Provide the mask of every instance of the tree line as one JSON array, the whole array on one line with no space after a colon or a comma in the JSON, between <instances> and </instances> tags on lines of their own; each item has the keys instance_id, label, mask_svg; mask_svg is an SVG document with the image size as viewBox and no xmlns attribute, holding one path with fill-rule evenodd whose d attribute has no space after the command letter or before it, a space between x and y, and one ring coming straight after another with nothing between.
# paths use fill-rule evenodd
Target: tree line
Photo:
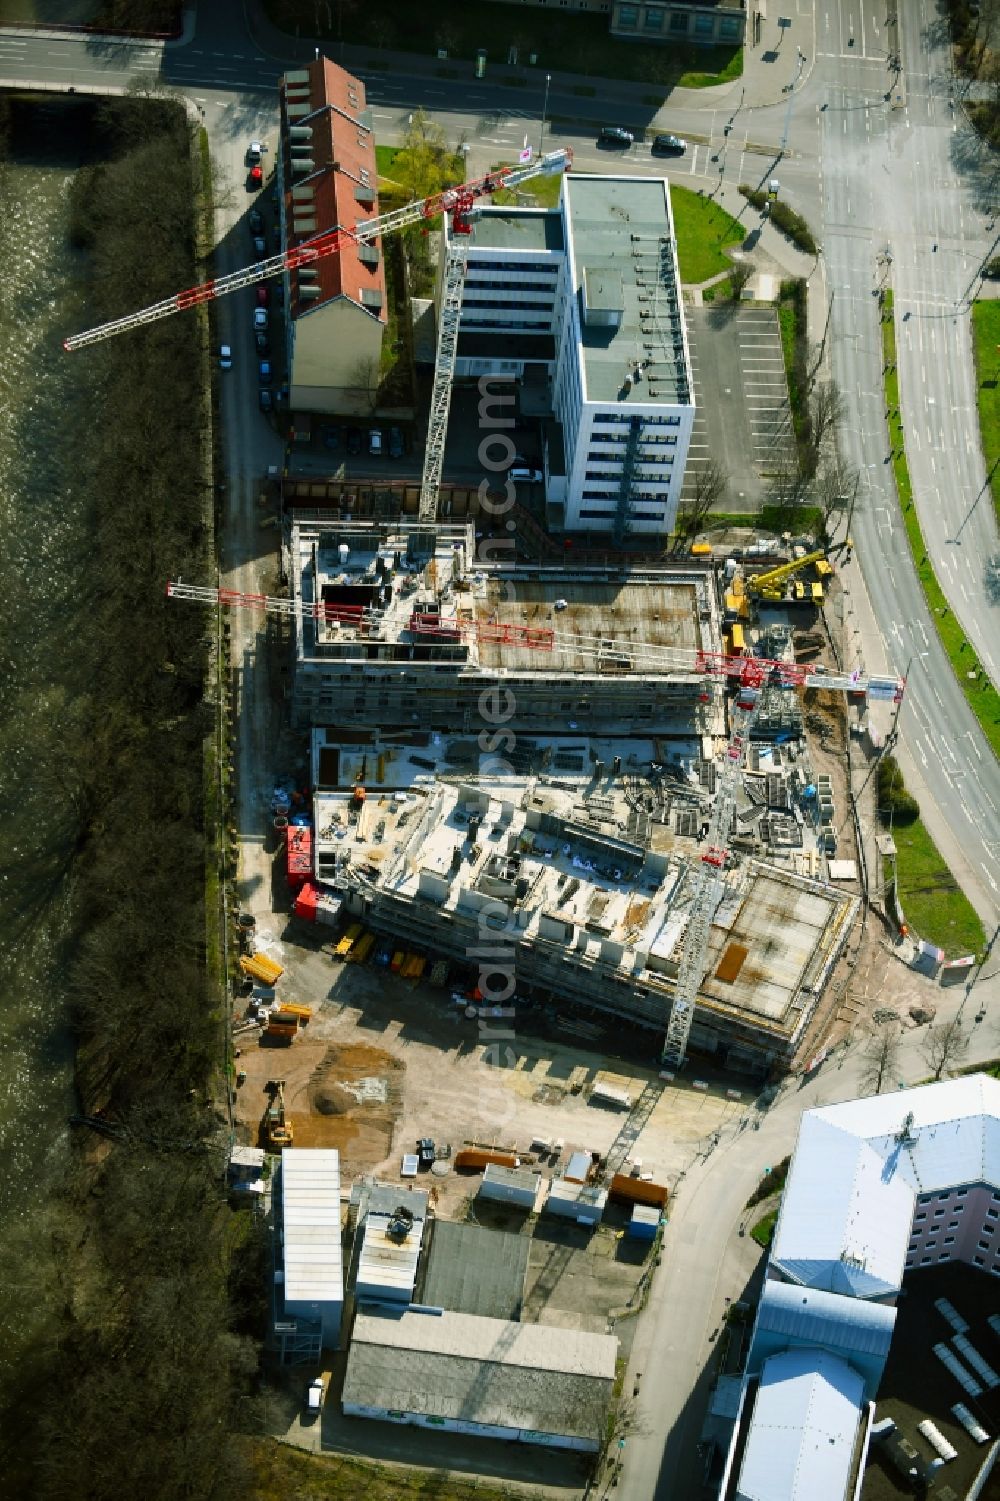
<instances>
[{"instance_id":1,"label":"tree line","mask_svg":"<svg viewBox=\"0 0 1000 1501\"><path fill-rule=\"evenodd\" d=\"M244 1448L235 1434L252 1423L258 1349L241 1321L241 1301L257 1246L224 1201L221 1121L212 1104L212 1083L222 1055L222 1002L207 989L203 743L214 717L206 696L207 620L164 599L164 580L174 572L203 576L212 552L211 502L203 463L209 418L205 337L197 316L188 313L77 353L81 399L91 410L76 457L86 497L90 553L87 638L78 641L78 693L66 713L75 733L60 748L78 827L70 886L76 935L69 961L81 1109L116 1126L114 1140L83 1133L61 1191L31 1212L35 1259L11 1279L5 1300L7 1379L0 1394L0 1492L56 1501L136 1495L227 1501L250 1488ZM81 129L92 130L97 160L77 174L72 193L72 241L81 250L78 327L97 324L195 280L196 149L182 108L168 100L127 98L98 106L81 102Z\"/></svg>"}]
</instances>

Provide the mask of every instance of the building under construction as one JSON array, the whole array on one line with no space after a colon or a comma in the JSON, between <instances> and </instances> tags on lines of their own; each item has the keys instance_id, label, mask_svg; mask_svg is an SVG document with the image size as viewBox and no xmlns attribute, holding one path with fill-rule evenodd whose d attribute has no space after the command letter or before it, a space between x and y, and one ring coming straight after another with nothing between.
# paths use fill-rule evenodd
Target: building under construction
<instances>
[{"instance_id":1,"label":"building under construction","mask_svg":"<svg viewBox=\"0 0 1000 1501\"><path fill-rule=\"evenodd\" d=\"M297 521L292 528L290 575L298 612L294 708L300 725L392 726L474 732L496 725L533 729L690 734L696 724L704 733L721 732L721 709L693 669L698 652L719 652L720 620L711 571L693 564L612 568L560 567L482 561L471 524L443 524L431 529L415 523Z\"/></svg>"},{"instance_id":2,"label":"building under construction","mask_svg":"<svg viewBox=\"0 0 1000 1501\"><path fill-rule=\"evenodd\" d=\"M667 760L659 740L518 736L507 758L484 757L474 737L358 735L339 740L317 730L313 747L316 879L340 893L345 909L400 945L477 968L484 1002L511 1005L514 994L614 1015L662 1036L671 1007L699 870L697 838L707 825L713 765L701 758L699 737L672 743ZM691 1045L738 1069L764 1069L792 1056L848 934L858 900L809 875L805 850L783 864L752 856L725 872L704 958Z\"/></svg>"}]
</instances>

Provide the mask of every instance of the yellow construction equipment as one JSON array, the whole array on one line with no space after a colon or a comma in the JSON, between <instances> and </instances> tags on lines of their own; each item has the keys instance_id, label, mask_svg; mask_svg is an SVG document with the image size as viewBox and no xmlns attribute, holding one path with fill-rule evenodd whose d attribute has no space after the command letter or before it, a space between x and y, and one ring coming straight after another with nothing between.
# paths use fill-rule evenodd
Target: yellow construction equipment
<instances>
[{"instance_id":1,"label":"yellow construction equipment","mask_svg":"<svg viewBox=\"0 0 1000 1501\"><path fill-rule=\"evenodd\" d=\"M361 937L363 930L363 924L356 922L352 922L336 946L336 953L338 957L346 958L350 953L356 941Z\"/></svg>"},{"instance_id":2,"label":"yellow construction equipment","mask_svg":"<svg viewBox=\"0 0 1000 1501\"><path fill-rule=\"evenodd\" d=\"M295 1018L297 1022L304 1024L310 1020L313 1013L311 1007L298 1003L293 1003L282 1000L280 1010L271 1014L279 1023L285 1018Z\"/></svg>"},{"instance_id":3,"label":"yellow construction equipment","mask_svg":"<svg viewBox=\"0 0 1000 1501\"><path fill-rule=\"evenodd\" d=\"M779 601L785 597L785 584L799 572L826 557L824 551L820 549L764 573L746 577L744 581L746 593L751 596L769 601Z\"/></svg>"},{"instance_id":4,"label":"yellow construction equipment","mask_svg":"<svg viewBox=\"0 0 1000 1501\"><path fill-rule=\"evenodd\" d=\"M796 581L793 586L793 598L796 602L803 603L809 602L820 606L824 599L823 585L819 582L809 582Z\"/></svg>"},{"instance_id":5,"label":"yellow construction equipment","mask_svg":"<svg viewBox=\"0 0 1000 1501\"><path fill-rule=\"evenodd\" d=\"M373 932L365 932L354 945L348 957L349 962L362 963L367 959L375 945L376 940Z\"/></svg>"},{"instance_id":6,"label":"yellow construction equipment","mask_svg":"<svg viewBox=\"0 0 1000 1501\"><path fill-rule=\"evenodd\" d=\"M283 1091L284 1079L268 1080L267 1088L270 1094L270 1099L264 1115L264 1130L266 1150L277 1152L293 1144L294 1134L292 1126L286 1115Z\"/></svg>"}]
</instances>

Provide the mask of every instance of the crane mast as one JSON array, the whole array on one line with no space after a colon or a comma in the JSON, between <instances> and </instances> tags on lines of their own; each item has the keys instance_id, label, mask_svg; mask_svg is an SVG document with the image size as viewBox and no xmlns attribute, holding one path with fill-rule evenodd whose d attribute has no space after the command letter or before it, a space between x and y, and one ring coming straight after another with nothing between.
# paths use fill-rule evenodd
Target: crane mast
<instances>
[{"instance_id":1,"label":"crane mast","mask_svg":"<svg viewBox=\"0 0 1000 1501\"><path fill-rule=\"evenodd\" d=\"M63 348L68 353L198 306L330 256L348 244L363 244L443 213L451 216L457 233L468 233L468 216L475 202L500 190L514 188L534 176L567 170L573 161L570 149L559 149L521 167L499 167L484 177L450 188L368 220L359 220L351 230L337 229L323 233L284 252L173 295L137 311L64 339Z\"/></svg>"}]
</instances>

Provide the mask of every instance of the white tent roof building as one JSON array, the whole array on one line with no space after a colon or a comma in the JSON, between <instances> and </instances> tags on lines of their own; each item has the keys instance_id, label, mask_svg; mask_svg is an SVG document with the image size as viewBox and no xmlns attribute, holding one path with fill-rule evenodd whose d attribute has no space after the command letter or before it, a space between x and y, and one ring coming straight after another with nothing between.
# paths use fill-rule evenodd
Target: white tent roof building
<instances>
[{"instance_id":1,"label":"white tent roof building","mask_svg":"<svg viewBox=\"0 0 1000 1501\"><path fill-rule=\"evenodd\" d=\"M737 1484L731 1488L742 1423L735 1426L719 1495L746 1501L843 1501L868 1442L856 1443L867 1405L870 1414L889 1352L897 1296L907 1271L955 1259L1000 1277L1000 1080L980 1074L804 1112L787 1179L747 1365L742 1412L750 1410L750 1383L757 1383Z\"/></svg>"}]
</instances>

